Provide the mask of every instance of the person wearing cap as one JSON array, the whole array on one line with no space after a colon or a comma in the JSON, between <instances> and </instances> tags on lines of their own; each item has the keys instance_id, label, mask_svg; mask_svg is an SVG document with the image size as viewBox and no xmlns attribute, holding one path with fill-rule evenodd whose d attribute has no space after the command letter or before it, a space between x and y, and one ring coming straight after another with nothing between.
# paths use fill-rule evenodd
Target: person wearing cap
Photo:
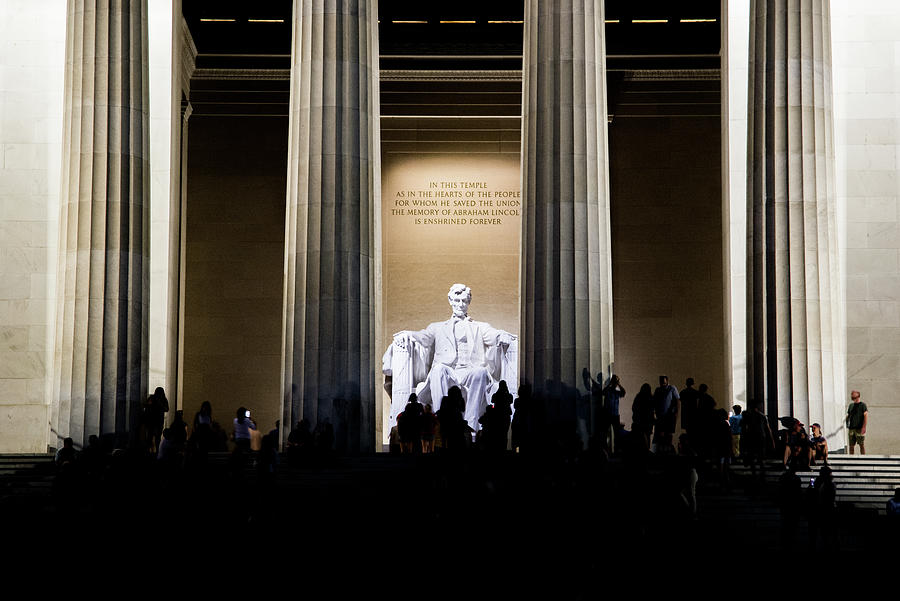
<instances>
[{"instance_id":1,"label":"person wearing cap","mask_svg":"<svg viewBox=\"0 0 900 601\"><path fill-rule=\"evenodd\" d=\"M810 427L811 432L809 453L810 457L809 464L814 465L817 460L821 460L827 464L828 447L826 438L823 436L820 424L814 422Z\"/></svg>"}]
</instances>

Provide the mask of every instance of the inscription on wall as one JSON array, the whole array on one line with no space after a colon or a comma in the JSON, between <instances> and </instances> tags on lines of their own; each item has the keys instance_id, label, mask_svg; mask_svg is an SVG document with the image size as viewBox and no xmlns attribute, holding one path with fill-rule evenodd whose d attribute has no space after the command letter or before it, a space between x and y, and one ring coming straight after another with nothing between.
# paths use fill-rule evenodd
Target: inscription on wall
<instances>
[{"instance_id":1,"label":"inscription on wall","mask_svg":"<svg viewBox=\"0 0 900 601\"><path fill-rule=\"evenodd\" d=\"M415 225L431 227L436 226L464 226L475 227L504 225L504 218L520 217L521 199L519 190L502 188L488 181L440 180L428 182L427 188L398 190L394 193L389 214L391 219L405 219Z\"/></svg>"}]
</instances>

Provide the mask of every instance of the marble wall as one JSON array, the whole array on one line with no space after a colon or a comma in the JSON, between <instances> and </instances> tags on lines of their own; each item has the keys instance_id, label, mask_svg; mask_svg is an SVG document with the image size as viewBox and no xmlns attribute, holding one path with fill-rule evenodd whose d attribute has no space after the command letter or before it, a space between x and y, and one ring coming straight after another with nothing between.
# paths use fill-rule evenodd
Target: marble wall
<instances>
[{"instance_id":1,"label":"marble wall","mask_svg":"<svg viewBox=\"0 0 900 601\"><path fill-rule=\"evenodd\" d=\"M844 254L847 333L847 391L841 391L849 403L849 389L859 389L869 409L870 426L867 433L867 453L900 453L900 441L896 434L900 425L900 177L900 4L893 0L832 0L833 75L838 208L845 218L840 220Z\"/></svg>"},{"instance_id":2,"label":"marble wall","mask_svg":"<svg viewBox=\"0 0 900 601\"><path fill-rule=\"evenodd\" d=\"M249 407L261 429L270 430L281 416L280 380L281 372L286 173L288 123L285 118L265 117L220 118L195 116L190 119L188 163L183 382L183 406L188 422L205 399L212 403L214 417L230 434L231 422L239 405Z\"/></svg>"},{"instance_id":3,"label":"marble wall","mask_svg":"<svg viewBox=\"0 0 900 601\"><path fill-rule=\"evenodd\" d=\"M672 384L683 389L687 376L707 385L721 407L730 408L732 402L727 392L724 336L722 222L720 163L720 123L717 117L661 117L650 119L615 119L609 126L614 329L615 330L615 370L629 394L621 407L621 419L627 425L631 423L631 401L644 381L656 388L658 375L667 374Z\"/></svg>"},{"instance_id":4,"label":"marble wall","mask_svg":"<svg viewBox=\"0 0 900 601\"><path fill-rule=\"evenodd\" d=\"M53 440L48 439L48 418L50 405L58 235L58 215L66 25L66 0L4 0L0 5L0 452L44 452Z\"/></svg>"}]
</instances>

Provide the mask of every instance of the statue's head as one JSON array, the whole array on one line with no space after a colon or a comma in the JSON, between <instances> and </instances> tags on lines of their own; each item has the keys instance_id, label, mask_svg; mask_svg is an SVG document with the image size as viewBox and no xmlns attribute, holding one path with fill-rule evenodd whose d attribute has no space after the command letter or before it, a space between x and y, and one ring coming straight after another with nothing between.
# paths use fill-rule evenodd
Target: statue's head
<instances>
[{"instance_id":1,"label":"statue's head","mask_svg":"<svg viewBox=\"0 0 900 601\"><path fill-rule=\"evenodd\" d=\"M452 286L448 293L448 299L453 311L453 315L461 318L467 316L468 307L471 301L471 289L464 284L457 283Z\"/></svg>"}]
</instances>

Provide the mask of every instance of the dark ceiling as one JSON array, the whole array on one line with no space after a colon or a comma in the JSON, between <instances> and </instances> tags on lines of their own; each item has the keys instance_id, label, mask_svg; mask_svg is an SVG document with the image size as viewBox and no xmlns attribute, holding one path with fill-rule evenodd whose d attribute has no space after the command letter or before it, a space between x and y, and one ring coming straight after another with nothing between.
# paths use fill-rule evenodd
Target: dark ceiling
<instances>
[{"instance_id":1,"label":"dark ceiling","mask_svg":"<svg viewBox=\"0 0 900 601\"><path fill-rule=\"evenodd\" d=\"M523 0L459 1L452 3L432 3L404 0L380 0L379 5L379 31L382 68L476 69L521 68ZM606 0L607 51L611 68L716 68L720 43L719 0ZM183 11L199 53L198 67L230 67L289 68L292 0L183 0Z\"/></svg>"},{"instance_id":2,"label":"dark ceiling","mask_svg":"<svg viewBox=\"0 0 900 601\"><path fill-rule=\"evenodd\" d=\"M720 0L606 0L606 41L610 112L622 116L652 116L656 114L717 114L719 100ZM290 67L292 0L183 0L183 12L198 51L197 64L201 78L192 84L191 100L196 114L287 114L287 74ZM451 4L403 0L379 0L380 63L382 71L503 70L521 70L524 0L458 1ZM410 84L382 81L383 115L404 109L404 102L415 97ZM239 80L215 79L210 69L249 70L274 69L268 77ZM681 71L681 76L661 81L634 80L634 71ZM717 75L685 79L684 72L709 72ZM434 91L433 84L419 84L418 90L426 94ZM509 95L507 83L491 93ZM518 110L510 106L499 110Z\"/></svg>"}]
</instances>

